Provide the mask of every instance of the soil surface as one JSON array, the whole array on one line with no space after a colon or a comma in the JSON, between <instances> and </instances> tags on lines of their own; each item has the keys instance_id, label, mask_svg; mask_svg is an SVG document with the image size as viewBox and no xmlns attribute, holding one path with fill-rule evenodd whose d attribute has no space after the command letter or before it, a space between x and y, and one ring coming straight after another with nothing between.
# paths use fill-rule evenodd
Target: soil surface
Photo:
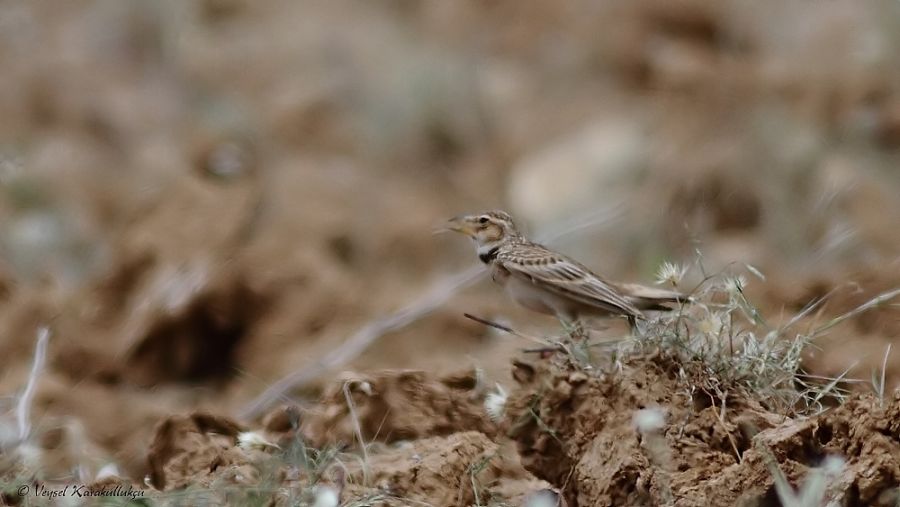
<instances>
[{"instance_id":1,"label":"soil surface","mask_svg":"<svg viewBox=\"0 0 900 507\"><path fill-rule=\"evenodd\" d=\"M839 456L844 466L827 490L836 505L897 505L900 488L900 298L841 317L900 285L900 65L900 4L835 2L820 10L798 3L641 0L563 7L552 1L388 2L199 0L180 2L20 2L0 5L0 388L0 506L57 501L15 494L21 485L131 490L167 504L297 505L335 494L342 505L641 505L778 506L777 469L797 488ZM529 336L559 335L558 322L515 307L479 268L468 239L432 233L455 214L503 207L530 233L611 278L650 284L663 260L687 264L686 290L722 269L744 274L746 295L771 329L790 321L797 334L834 324L804 351L801 373L821 385L839 376L847 401L824 397L822 413L775 410L763 394L743 392L723 400L685 385L666 349L623 358L599 351L591 369L562 354L525 352L540 346L465 317L465 313L509 325ZM623 322L592 322L591 340L615 341L627 332ZM43 367L34 373L36 339L45 328L50 335ZM653 430L640 429L639 414L663 415ZM501 414L488 414L500 388L506 395Z\"/></svg>"}]
</instances>

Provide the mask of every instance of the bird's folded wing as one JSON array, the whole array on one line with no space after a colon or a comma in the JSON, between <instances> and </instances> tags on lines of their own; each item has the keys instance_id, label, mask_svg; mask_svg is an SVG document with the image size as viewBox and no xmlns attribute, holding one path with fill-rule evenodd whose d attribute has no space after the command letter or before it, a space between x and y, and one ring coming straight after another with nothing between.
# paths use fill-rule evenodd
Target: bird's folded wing
<instances>
[{"instance_id":1,"label":"bird's folded wing","mask_svg":"<svg viewBox=\"0 0 900 507\"><path fill-rule=\"evenodd\" d=\"M526 279L544 289L577 302L627 316L641 317L642 313L610 285L578 263L552 251L534 245L524 249L516 249L501 253L496 260L514 276Z\"/></svg>"}]
</instances>

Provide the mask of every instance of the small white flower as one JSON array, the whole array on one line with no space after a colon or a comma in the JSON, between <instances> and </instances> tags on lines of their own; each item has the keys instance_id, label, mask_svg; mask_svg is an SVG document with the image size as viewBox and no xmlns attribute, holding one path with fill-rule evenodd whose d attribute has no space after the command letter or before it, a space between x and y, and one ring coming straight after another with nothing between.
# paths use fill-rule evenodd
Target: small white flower
<instances>
[{"instance_id":1,"label":"small white flower","mask_svg":"<svg viewBox=\"0 0 900 507\"><path fill-rule=\"evenodd\" d=\"M665 428L665 414L661 409L655 408L649 408L636 411L633 416L633 423L640 433L652 433L657 432Z\"/></svg>"},{"instance_id":2,"label":"small white flower","mask_svg":"<svg viewBox=\"0 0 900 507\"><path fill-rule=\"evenodd\" d=\"M237 438L239 447L245 451L253 449L264 451L268 449L280 449L279 446L266 440L259 432L241 432Z\"/></svg>"},{"instance_id":3,"label":"small white flower","mask_svg":"<svg viewBox=\"0 0 900 507\"><path fill-rule=\"evenodd\" d=\"M498 422L503 419L505 411L505 405L507 401L508 395L502 386L498 383L496 386L496 391L488 394L485 399L484 404L486 412L493 421Z\"/></svg>"},{"instance_id":4,"label":"small white flower","mask_svg":"<svg viewBox=\"0 0 900 507\"><path fill-rule=\"evenodd\" d=\"M670 284L674 286L678 285L682 280L688 270L687 266L680 265L675 263L665 262L658 269L656 274L657 284Z\"/></svg>"}]
</instances>

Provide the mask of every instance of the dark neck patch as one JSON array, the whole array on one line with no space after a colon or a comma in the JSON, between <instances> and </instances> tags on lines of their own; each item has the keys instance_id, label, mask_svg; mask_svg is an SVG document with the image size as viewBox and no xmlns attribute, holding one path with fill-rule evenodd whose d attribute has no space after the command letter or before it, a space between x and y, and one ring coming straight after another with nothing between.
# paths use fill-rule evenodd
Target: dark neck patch
<instances>
[{"instance_id":1,"label":"dark neck patch","mask_svg":"<svg viewBox=\"0 0 900 507\"><path fill-rule=\"evenodd\" d=\"M489 251L479 254L479 258L483 263L488 264L494 260L497 256L499 252L499 247L492 247Z\"/></svg>"}]
</instances>

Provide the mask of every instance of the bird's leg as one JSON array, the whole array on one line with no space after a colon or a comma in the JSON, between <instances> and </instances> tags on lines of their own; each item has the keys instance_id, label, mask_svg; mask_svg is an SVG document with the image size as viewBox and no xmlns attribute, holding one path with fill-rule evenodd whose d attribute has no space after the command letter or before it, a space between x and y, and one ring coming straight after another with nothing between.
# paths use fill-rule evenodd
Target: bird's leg
<instances>
[{"instance_id":1,"label":"bird's leg","mask_svg":"<svg viewBox=\"0 0 900 507\"><path fill-rule=\"evenodd\" d=\"M634 316L628 316L627 318L631 335L634 336L638 335L640 329L638 326L637 318Z\"/></svg>"},{"instance_id":2,"label":"bird's leg","mask_svg":"<svg viewBox=\"0 0 900 507\"><path fill-rule=\"evenodd\" d=\"M575 320L574 324L574 328L572 330L571 335L573 340L587 340L588 335L585 329L581 320Z\"/></svg>"},{"instance_id":3,"label":"bird's leg","mask_svg":"<svg viewBox=\"0 0 900 507\"><path fill-rule=\"evenodd\" d=\"M588 339L588 335L581 320L575 316L570 316L558 315L557 317L565 332L563 339L559 344L571 361L579 365L586 365L590 364L590 356Z\"/></svg>"},{"instance_id":4,"label":"bird's leg","mask_svg":"<svg viewBox=\"0 0 900 507\"><path fill-rule=\"evenodd\" d=\"M558 322L559 322L566 336L571 336L572 328L569 321L561 315L557 315Z\"/></svg>"},{"instance_id":5,"label":"bird's leg","mask_svg":"<svg viewBox=\"0 0 900 507\"><path fill-rule=\"evenodd\" d=\"M566 335L572 340L585 339L587 336L582 323L580 319L568 319L558 315L557 317Z\"/></svg>"}]
</instances>

